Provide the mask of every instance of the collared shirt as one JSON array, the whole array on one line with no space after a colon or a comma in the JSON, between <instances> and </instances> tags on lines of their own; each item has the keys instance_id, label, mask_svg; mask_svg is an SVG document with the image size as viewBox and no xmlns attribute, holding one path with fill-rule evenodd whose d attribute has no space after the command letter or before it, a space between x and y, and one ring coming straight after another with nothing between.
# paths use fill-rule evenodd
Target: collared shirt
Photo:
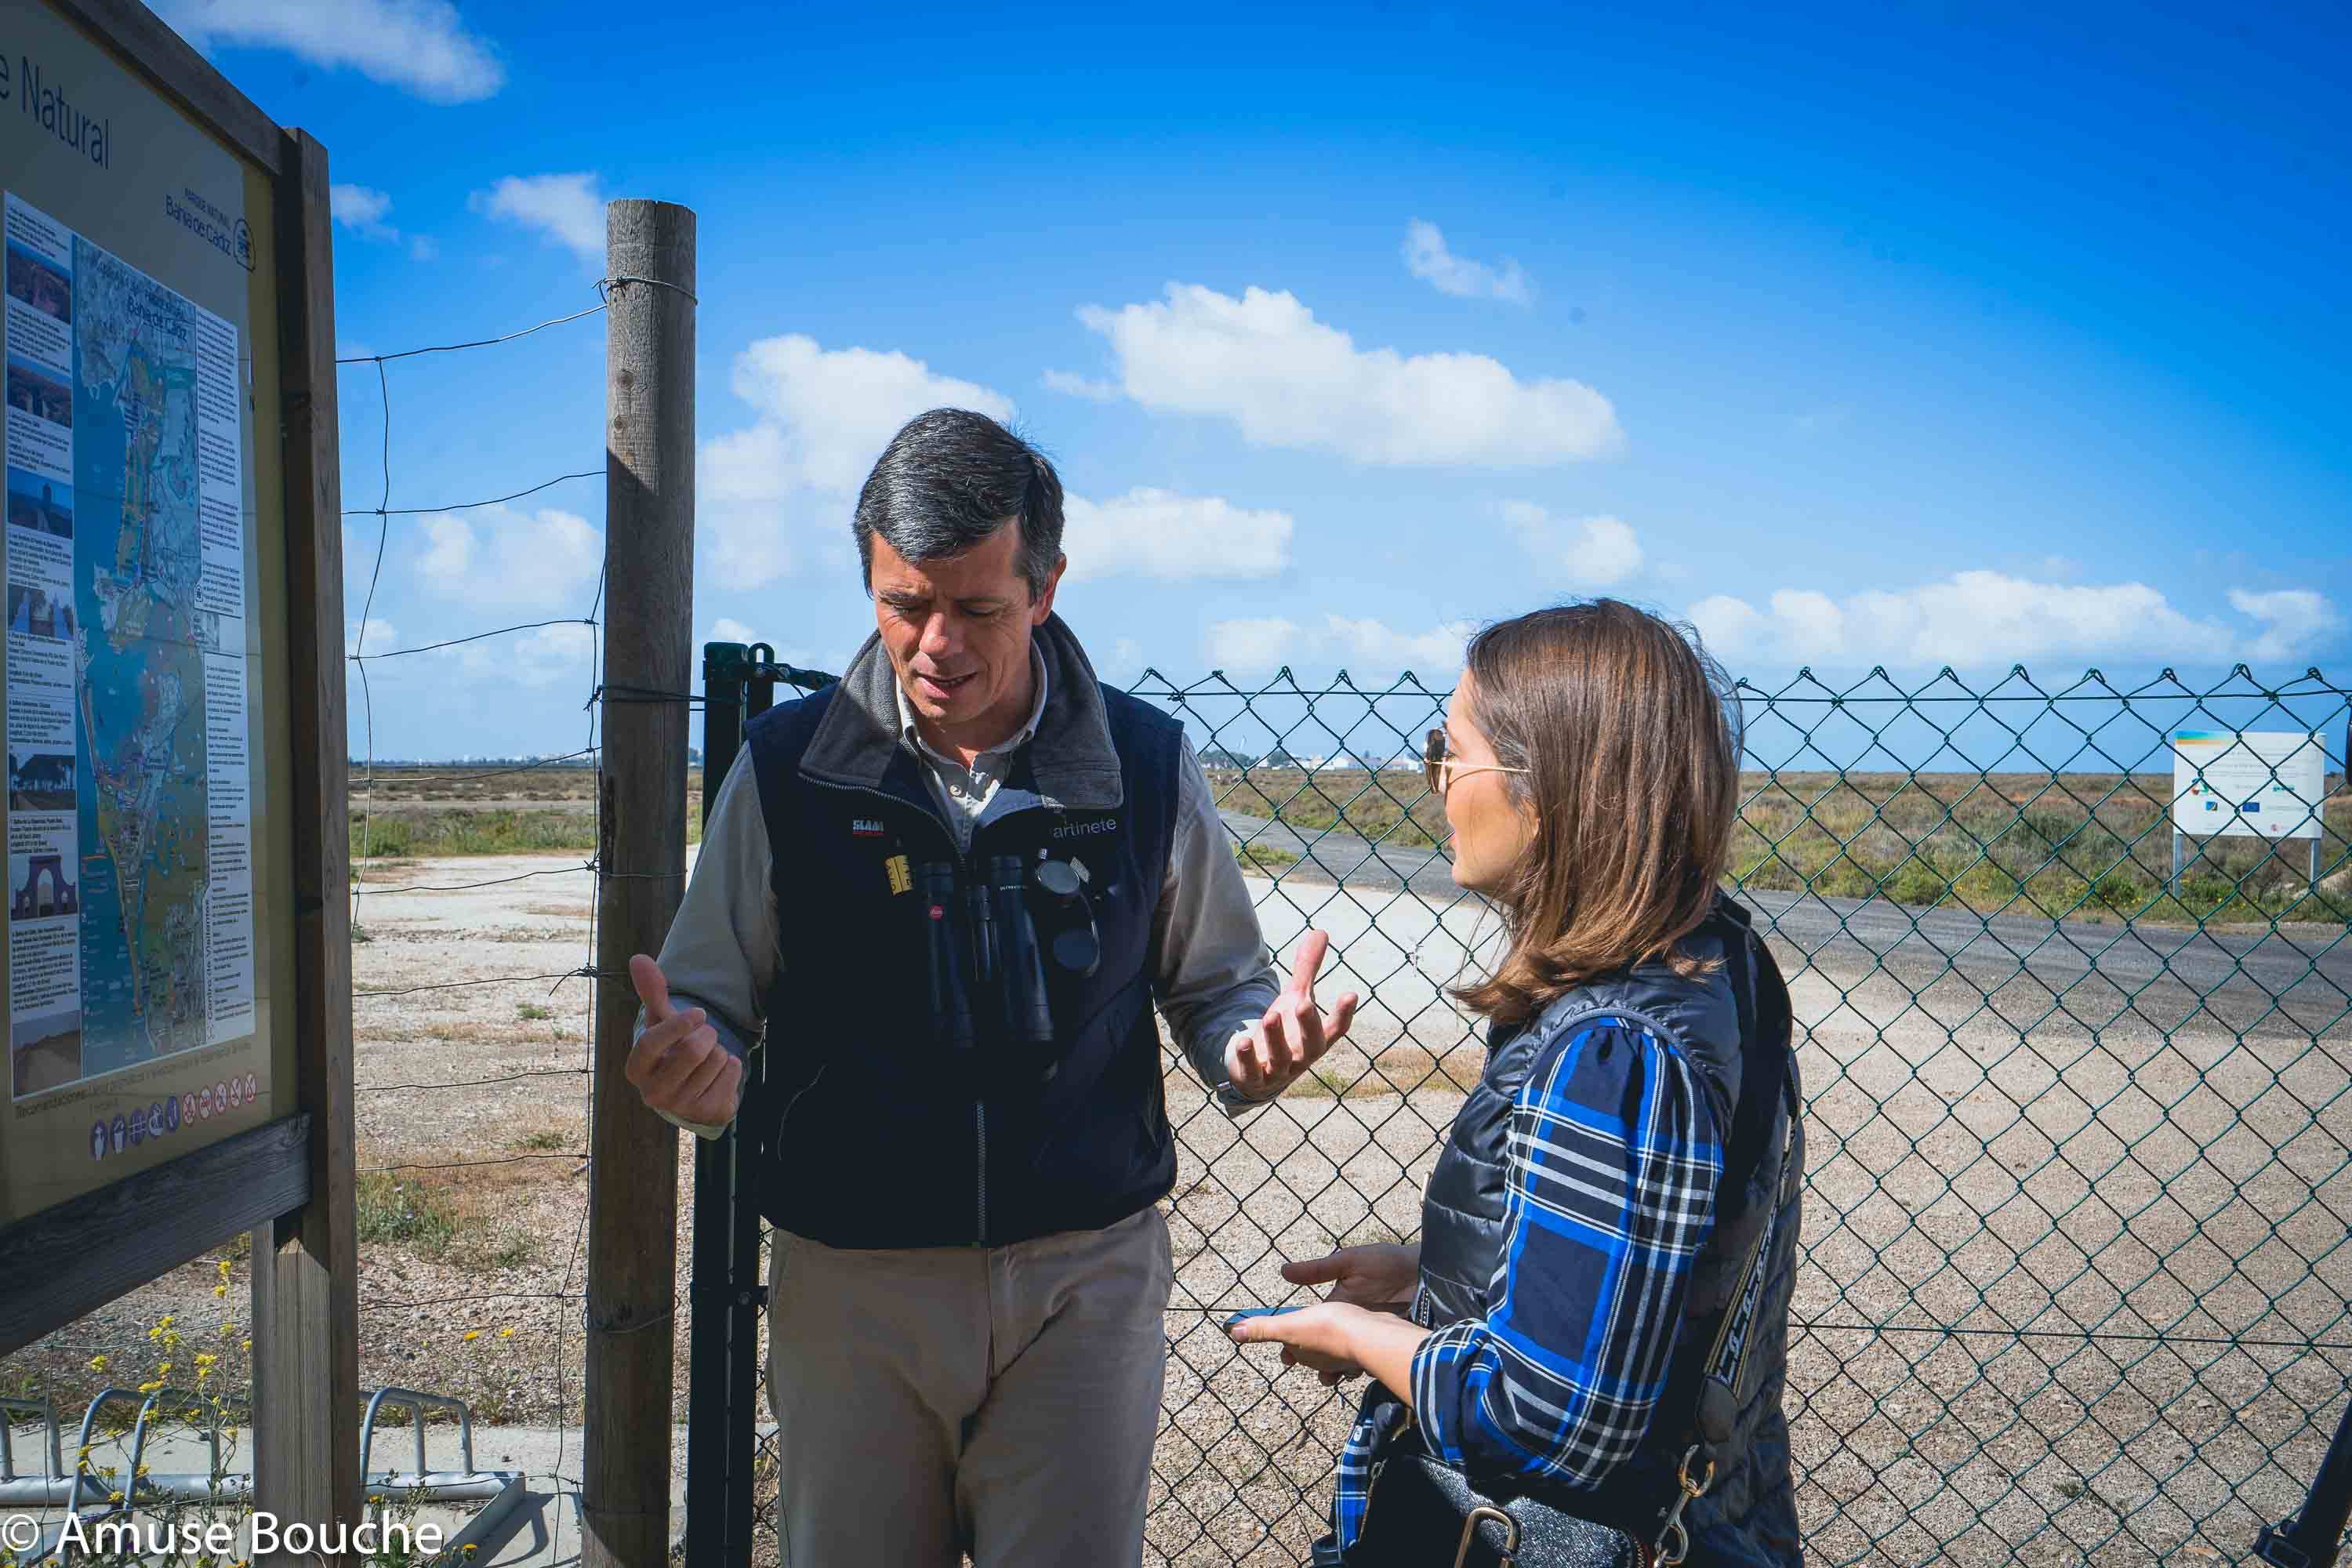
<instances>
[{"instance_id":1,"label":"collared shirt","mask_svg":"<svg viewBox=\"0 0 2352 1568\"><path fill-rule=\"evenodd\" d=\"M1510 1126L1502 1262L1486 1315L1447 1326L1423 1342L1412 1361L1412 1414L1428 1452L1478 1482L1482 1477L1592 1491L1638 1449L1664 1391L1693 1264L1711 1235L1724 1156L1715 1119L1692 1068L1669 1044L1628 1020L1601 1016L1546 1047L1516 1100ZM1405 1419L1400 1401L1369 1400L1341 1458L1335 1489L1334 1531L1343 1550L1361 1528L1373 1459Z\"/></svg>"},{"instance_id":2,"label":"collared shirt","mask_svg":"<svg viewBox=\"0 0 2352 1568\"><path fill-rule=\"evenodd\" d=\"M1223 1068L1225 1046L1271 1005L1279 987L1252 900L1206 779L1187 738L1180 763L1174 842L1154 920L1155 996L1178 1044L1221 1108L1236 1116L1271 1101L1245 1100L1230 1088ZM676 1005L701 1005L724 1047L740 1058L764 1031L763 1002L774 976L779 938L772 848L752 767L746 757L730 769L709 808L694 871L657 959ZM1035 732L1047 699L1043 656L1032 647L1039 689L1023 730L966 767L921 742L902 689L898 694L902 738L921 762L946 820L966 848L981 823L1034 798L1002 786L1013 755ZM665 1118L704 1137L718 1137L724 1126L691 1123L663 1111Z\"/></svg>"},{"instance_id":3,"label":"collared shirt","mask_svg":"<svg viewBox=\"0 0 2352 1568\"><path fill-rule=\"evenodd\" d=\"M902 687L893 686L900 720L900 736L927 764L924 772L961 849L968 851L976 827L989 815L1014 754L1035 735L1046 708L1049 679L1045 658L1033 641L1030 651L1036 696L1024 726L996 746L978 755L968 768L953 756L936 750L922 737L913 709Z\"/></svg>"}]
</instances>

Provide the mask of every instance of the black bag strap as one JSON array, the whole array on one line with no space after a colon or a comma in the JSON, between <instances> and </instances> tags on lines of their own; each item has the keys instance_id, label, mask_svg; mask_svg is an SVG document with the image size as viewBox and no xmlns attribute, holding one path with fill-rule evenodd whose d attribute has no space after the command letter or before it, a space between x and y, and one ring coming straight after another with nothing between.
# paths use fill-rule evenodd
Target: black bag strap
<instances>
[{"instance_id":1,"label":"black bag strap","mask_svg":"<svg viewBox=\"0 0 2352 1568\"><path fill-rule=\"evenodd\" d=\"M1706 1494L1715 1479L1717 1446L1728 1440L1738 1417L1754 1394L1756 1329L1773 1247L1800 1169L1795 1163L1801 1142L1801 1112L1793 1059L1793 1011L1784 978L1745 909L1725 895L1718 905L1741 929L1727 955L1744 1042L1761 1040L1764 1048L1748 1056L1749 1068L1763 1067L1769 1079L1745 1085L1727 1156L1722 1190L1736 1191L1753 1178L1778 1137L1780 1155L1774 1180L1765 1194L1766 1213L1744 1258L1735 1289L1699 1374L1692 1427L1697 1440L1688 1445L1680 1461L1676 1495L1669 1506L1654 1550L1660 1568L1681 1563L1689 1544L1681 1518L1689 1502Z\"/></svg>"}]
</instances>

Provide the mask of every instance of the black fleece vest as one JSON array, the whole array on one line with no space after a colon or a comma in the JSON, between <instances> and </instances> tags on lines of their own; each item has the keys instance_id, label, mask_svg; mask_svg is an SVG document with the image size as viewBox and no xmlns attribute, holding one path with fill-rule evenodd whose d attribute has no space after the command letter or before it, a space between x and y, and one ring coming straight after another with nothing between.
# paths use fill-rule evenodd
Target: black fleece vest
<instances>
[{"instance_id":1,"label":"black fleece vest","mask_svg":"<svg viewBox=\"0 0 2352 1568\"><path fill-rule=\"evenodd\" d=\"M1529 1074L1555 1039L1600 1016L1620 1017L1649 1028L1694 1068L1727 1146L1714 1230L1694 1267L1663 1399L1643 1444L1598 1498L1540 1494L1544 1501L1652 1539L1686 1448L1705 1436L1717 1465L1712 1488L1684 1514L1692 1542L1689 1568L1789 1568L1801 1562L1782 1394L1786 1371L1788 1315L1798 1257L1803 1152L1801 1118L1776 1111L1801 1105L1788 994L1775 963L1742 906L1725 896L1706 921L1678 945L1691 956L1722 962L1695 980L1654 963L1593 983L1559 998L1527 1026L1496 1032L1484 1073L1464 1104L1425 1191L1418 1317L1430 1327L1487 1315L1501 1258L1508 1147L1513 1106ZM1747 1354L1737 1396L1700 1398L1706 1370L1727 1343ZM1769 1221L1772 1234L1752 1283L1745 1265Z\"/></svg>"},{"instance_id":2,"label":"black fleece vest","mask_svg":"<svg viewBox=\"0 0 2352 1568\"><path fill-rule=\"evenodd\" d=\"M1057 1231L1102 1228L1141 1210L1171 1190L1177 1158L1163 1101L1161 1053L1153 1012L1151 926L1172 849L1182 731L1172 718L1118 691L1099 688L1125 797L1104 810L1028 805L983 822L961 854L911 750L898 742L876 788L811 776L802 760L833 703L853 700L838 686L762 714L746 734L772 849L781 954L766 1009L769 1060L748 1087L742 1114L761 1212L772 1224L833 1247L858 1248L1005 1245ZM960 1059L939 1046L931 1013L925 927L932 904L908 874L926 861L952 864L960 890L984 876L990 858L1012 854L1033 865L1042 854L1083 864L1088 876L1101 958L1091 978L1045 965L1055 1038L1045 1049L1013 1042L975 990L976 1045ZM1003 790L1034 790L1033 741L1017 753Z\"/></svg>"}]
</instances>

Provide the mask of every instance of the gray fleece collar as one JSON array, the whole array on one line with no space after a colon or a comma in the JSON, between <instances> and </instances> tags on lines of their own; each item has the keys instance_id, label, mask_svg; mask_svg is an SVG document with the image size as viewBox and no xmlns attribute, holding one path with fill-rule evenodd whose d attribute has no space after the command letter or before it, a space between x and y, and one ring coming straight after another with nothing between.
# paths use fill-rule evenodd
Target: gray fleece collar
<instances>
[{"instance_id":1,"label":"gray fleece collar","mask_svg":"<svg viewBox=\"0 0 2352 1568\"><path fill-rule=\"evenodd\" d=\"M1118 807L1124 803L1123 777L1112 741L1101 687L1078 641L1058 616L1053 616L1033 634L1047 668L1047 705L1028 750L1037 793L1049 808L1096 810ZM877 634L870 637L851 662L801 762L801 773L818 782L878 789L897 753L906 749L899 730L896 674Z\"/></svg>"}]
</instances>

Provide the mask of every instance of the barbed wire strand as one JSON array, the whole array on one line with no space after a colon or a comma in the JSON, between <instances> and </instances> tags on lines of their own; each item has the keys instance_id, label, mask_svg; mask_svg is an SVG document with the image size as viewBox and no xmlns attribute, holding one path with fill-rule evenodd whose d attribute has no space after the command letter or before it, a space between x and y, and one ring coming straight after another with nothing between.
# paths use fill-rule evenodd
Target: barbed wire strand
<instances>
[{"instance_id":1,"label":"barbed wire strand","mask_svg":"<svg viewBox=\"0 0 2352 1568\"><path fill-rule=\"evenodd\" d=\"M380 367L384 363L414 357L501 345L551 328L584 319L606 310L606 301L600 297L598 304L573 313L549 320L518 331L488 338L440 345L432 345L380 355L361 355L339 358L336 364L375 363Z\"/></svg>"},{"instance_id":2,"label":"barbed wire strand","mask_svg":"<svg viewBox=\"0 0 2352 1568\"><path fill-rule=\"evenodd\" d=\"M593 1185L593 1154L596 1104L595 1059L597 1023L601 995L598 986L591 985L584 1004L587 1015L583 1029L583 1118L591 1148L590 1185ZM564 1353L564 1321L559 1319L555 1355L556 1415L558 1439L555 1468L561 1472L568 1442L569 1397L565 1375L568 1364ZM600 857L603 844L602 810L604 783L598 709L593 698L585 706L587 717L586 748L596 754L594 798L598 823L597 839ZM596 971L602 900L602 872L591 902L583 971ZM583 1258L588 1214L583 1203L562 1282L567 1291ZM593 644L590 652L590 685L592 693L602 687L602 645ZM589 615L592 621L600 615L606 584L604 573L600 570ZM581 1308L584 1332L587 1309L583 1281Z\"/></svg>"},{"instance_id":3,"label":"barbed wire strand","mask_svg":"<svg viewBox=\"0 0 2352 1568\"><path fill-rule=\"evenodd\" d=\"M384 514L391 499L391 421L387 376L381 360L375 362L379 385L381 422L382 498L379 508L379 529L366 595L353 638L352 655L360 674L362 690L366 773L362 787L362 826L360 856L352 858L350 925L356 939L365 931L360 918L367 860L373 857L373 824L374 748L372 685L363 656L388 536L388 519Z\"/></svg>"},{"instance_id":4,"label":"barbed wire strand","mask_svg":"<svg viewBox=\"0 0 2352 1568\"><path fill-rule=\"evenodd\" d=\"M605 478L603 468L563 474L516 492L486 500L454 503L436 507L359 509L344 511L343 517L432 515L502 504L539 493L557 484L573 480Z\"/></svg>"}]
</instances>

